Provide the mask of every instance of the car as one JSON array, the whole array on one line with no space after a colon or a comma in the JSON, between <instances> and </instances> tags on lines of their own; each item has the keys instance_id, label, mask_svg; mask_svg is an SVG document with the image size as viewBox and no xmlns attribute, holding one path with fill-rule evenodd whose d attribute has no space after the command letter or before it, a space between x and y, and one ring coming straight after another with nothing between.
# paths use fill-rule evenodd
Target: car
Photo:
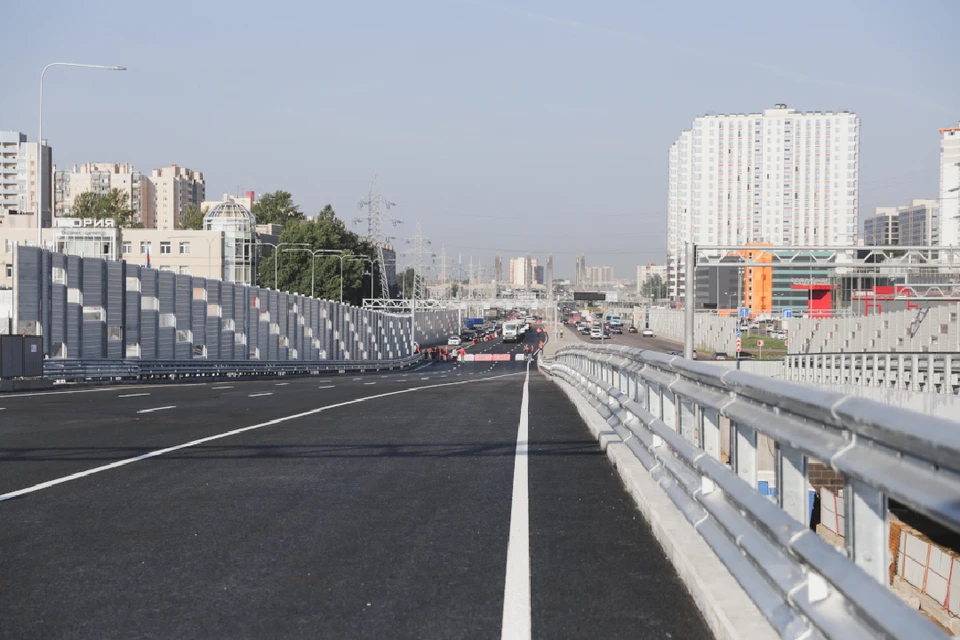
<instances>
[{"instance_id":1,"label":"car","mask_svg":"<svg viewBox=\"0 0 960 640\"><path fill-rule=\"evenodd\" d=\"M598 327L594 327L590 332L590 339L600 339L604 338L604 332Z\"/></svg>"},{"instance_id":2,"label":"car","mask_svg":"<svg viewBox=\"0 0 960 640\"><path fill-rule=\"evenodd\" d=\"M655 335L652 329L646 328L642 331L642 337L655 337Z\"/></svg>"},{"instance_id":3,"label":"car","mask_svg":"<svg viewBox=\"0 0 960 640\"><path fill-rule=\"evenodd\" d=\"M611 333L623 335L623 331L621 327L617 326L611 326L609 330L610 332Z\"/></svg>"},{"instance_id":4,"label":"car","mask_svg":"<svg viewBox=\"0 0 960 640\"><path fill-rule=\"evenodd\" d=\"M637 333L638 331L638 330L635 326L631 326L628 330L629 333Z\"/></svg>"},{"instance_id":5,"label":"car","mask_svg":"<svg viewBox=\"0 0 960 640\"><path fill-rule=\"evenodd\" d=\"M584 325L579 329L580 333L586 335L590 335L591 331L590 327L586 325Z\"/></svg>"},{"instance_id":6,"label":"car","mask_svg":"<svg viewBox=\"0 0 960 640\"><path fill-rule=\"evenodd\" d=\"M455 335L449 337L447 343L448 346L460 346L462 343L461 337Z\"/></svg>"},{"instance_id":7,"label":"car","mask_svg":"<svg viewBox=\"0 0 960 640\"><path fill-rule=\"evenodd\" d=\"M723 352L716 352L713 359L716 360L726 360L729 358L728 357L727 353Z\"/></svg>"}]
</instances>

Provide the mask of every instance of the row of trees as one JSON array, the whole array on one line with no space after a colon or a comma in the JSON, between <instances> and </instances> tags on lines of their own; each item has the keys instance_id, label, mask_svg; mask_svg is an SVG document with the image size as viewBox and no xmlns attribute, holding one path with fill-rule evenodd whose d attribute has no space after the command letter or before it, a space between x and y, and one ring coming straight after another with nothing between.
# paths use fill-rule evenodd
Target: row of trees
<instances>
[{"instance_id":1,"label":"row of trees","mask_svg":"<svg viewBox=\"0 0 960 640\"><path fill-rule=\"evenodd\" d=\"M655 300L667 298L667 286L663 279L660 275L655 273L648 277L641 287L641 293L644 297L648 297Z\"/></svg>"}]
</instances>

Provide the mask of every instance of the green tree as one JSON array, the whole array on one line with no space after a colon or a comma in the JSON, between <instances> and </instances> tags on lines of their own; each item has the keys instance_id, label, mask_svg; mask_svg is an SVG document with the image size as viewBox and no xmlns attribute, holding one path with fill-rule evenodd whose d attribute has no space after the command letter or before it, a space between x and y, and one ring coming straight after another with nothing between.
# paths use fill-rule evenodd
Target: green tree
<instances>
[{"instance_id":1,"label":"green tree","mask_svg":"<svg viewBox=\"0 0 960 640\"><path fill-rule=\"evenodd\" d=\"M129 205L128 196L115 187L105 194L90 192L85 192L77 196L72 207L70 217L100 219L112 219L117 227L129 228L133 226L134 211Z\"/></svg>"},{"instance_id":2,"label":"green tree","mask_svg":"<svg viewBox=\"0 0 960 640\"><path fill-rule=\"evenodd\" d=\"M667 294L667 287L661 276L658 274L653 274L643 283L641 291L644 296L657 300L666 298Z\"/></svg>"},{"instance_id":3,"label":"green tree","mask_svg":"<svg viewBox=\"0 0 960 640\"><path fill-rule=\"evenodd\" d=\"M279 239L279 243L294 243L302 246L284 246L279 256L274 255L261 259L258 269L258 285L274 289L275 263L278 277L277 289L307 295L311 294L311 260L315 259L315 297L333 300L340 300L340 255L362 255L373 257L373 248L355 233L350 231L328 204L315 218L302 220L294 220L285 225ZM369 277L364 277L365 261L343 258L343 286L344 302L360 305L365 292L369 296L370 286ZM322 249L333 253L318 253L315 258L303 249L314 251Z\"/></svg>"},{"instance_id":4,"label":"green tree","mask_svg":"<svg viewBox=\"0 0 960 640\"><path fill-rule=\"evenodd\" d=\"M202 230L204 217L208 209L201 210L198 206L190 204L186 207L182 216L181 214L178 229Z\"/></svg>"},{"instance_id":5,"label":"green tree","mask_svg":"<svg viewBox=\"0 0 960 640\"><path fill-rule=\"evenodd\" d=\"M305 218L298 205L293 202L292 195L288 192L279 190L275 192L264 194L252 207L252 212L255 216L258 225L273 224L284 226L291 222L304 220Z\"/></svg>"},{"instance_id":6,"label":"green tree","mask_svg":"<svg viewBox=\"0 0 960 640\"><path fill-rule=\"evenodd\" d=\"M404 271L398 274L398 286L400 287L401 297L407 299L412 298L414 289L414 282L417 282L422 288L425 282L422 276L416 275L413 267L407 267Z\"/></svg>"}]
</instances>

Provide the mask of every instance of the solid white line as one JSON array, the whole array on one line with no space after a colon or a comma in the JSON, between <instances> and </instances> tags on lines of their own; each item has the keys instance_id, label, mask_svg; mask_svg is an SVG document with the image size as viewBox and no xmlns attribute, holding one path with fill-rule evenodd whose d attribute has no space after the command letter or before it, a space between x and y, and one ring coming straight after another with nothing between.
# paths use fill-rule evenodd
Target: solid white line
<instances>
[{"instance_id":1,"label":"solid white line","mask_svg":"<svg viewBox=\"0 0 960 640\"><path fill-rule=\"evenodd\" d=\"M505 640L526 640L531 638L531 600L529 534L528 448L529 370L528 363L522 394L521 410L517 436L511 516L507 558L501 638Z\"/></svg>"},{"instance_id":2,"label":"solid white line","mask_svg":"<svg viewBox=\"0 0 960 640\"><path fill-rule=\"evenodd\" d=\"M125 394L117 396L119 398L129 398L136 397L149 396L152 394L148 393L136 393L134 394Z\"/></svg>"},{"instance_id":3,"label":"solid white line","mask_svg":"<svg viewBox=\"0 0 960 640\"><path fill-rule=\"evenodd\" d=\"M330 389L335 388L335 385L328 385L326 386L321 386L317 388L319 389Z\"/></svg>"},{"instance_id":4,"label":"solid white line","mask_svg":"<svg viewBox=\"0 0 960 640\"><path fill-rule=\"evenodd\" d=\"M119 460L109 464L97 467L0 495L0 502L48 488L126 465L235 435L305 417L329 410L382 398L436 388L469 384L478 381L455 382L427 385L396 391L383 393L316 408L308 411L278 418L262 423L240 428L170 447L149 452L135 457ZM519 374L513 373L487 378L487 380L514 376Z\"/></svg>"},{"instance_id":5,"label":"solid white line","mask_svg":"<svg viewBox=\"0 0 960 640\"><path fill-rule=\"evenodd\" d=\"M171 409L176 408L176 406L166 406L160 407L155 408L145 409L137 411L138 414L142 414Z\"/></svg>"},{"instance_id":6,"label":"solid white line","mask_svg":"<svg viewBox=\"0 0 960 640\"><path fill-rule=\"evenodd\" d=\"M247 397L253 398L256 397L269 396L273 395L273 392L266 392L262 393L251 394Z\"/></svg>"},{"instance_id":7,"label":"solid white line","mask_svg":"<svg viewBox=\"0 0 960 640\"><path fill-rule=\"evenodd\" d=\"M235 387L231 386L219 386L217 387L211 387L211 390L221 390L232 389Z\"/></svg>"}]
</instances>

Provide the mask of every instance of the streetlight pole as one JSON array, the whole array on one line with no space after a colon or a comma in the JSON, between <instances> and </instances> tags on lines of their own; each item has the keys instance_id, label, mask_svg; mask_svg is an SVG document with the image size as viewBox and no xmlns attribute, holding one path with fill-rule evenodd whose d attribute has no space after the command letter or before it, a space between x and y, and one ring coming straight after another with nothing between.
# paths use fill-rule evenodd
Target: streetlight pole
<instances>
[{"instance_id":1,"label":"streetlight pole","mask_svg":"<svg viewBox=\"0 0 960 640\"><path fill-rule=\"evenodd\" d=\"M38 247L42 249L42 215L44 188L44 171L43 167L44 157L44 150L42 129L43 115L43 82L46 71L54 66L61 66L98 69L116 71L126 71L126 67L122 66L97 65L60 62L54 62L45 66L41 72L40 85L39 125L37 145L38 149L37 207L37 219Z\"/></svg>"}]
</instances>

